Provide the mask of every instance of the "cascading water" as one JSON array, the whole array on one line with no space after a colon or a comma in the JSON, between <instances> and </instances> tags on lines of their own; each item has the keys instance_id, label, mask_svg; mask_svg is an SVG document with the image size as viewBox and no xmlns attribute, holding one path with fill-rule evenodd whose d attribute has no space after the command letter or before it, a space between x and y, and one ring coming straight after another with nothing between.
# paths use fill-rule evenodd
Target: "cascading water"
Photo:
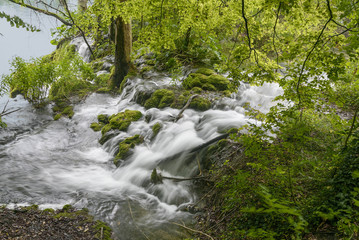
<instances>
[{"instance_id":1,"label":"cascading water","mask_svg":"<svg viewBox=\"0 0 359 240\"><path fill-rule=\"evenodd\" d=\"M19 96L9 103L9 107L21 107L20 111L3 118L10 126L1 132L0 141L4 144L0 145L0 203L35 204L57 207L67 204L71 204L78 208L87 207L94 216L111 224L118 239L144 239L144 234L152 239L167 239L174 236L182 237L181 233L171 221L190 221L192 214L177 210L183 206L196 202L196 194L190 181L176 182L164 179L163 184L154 185L150 181L151 171L157 167L163 175L171 177L189 177L197 173L197 163L195 158L183 155L163 161L168 157L192 148L220 135L221 131L234 127L239 127L251 120L244 113L244 103L249 101L253 107L259 104L262 111L267 111L273 104L270 100L282 90L274 84L267 84L261 87L252 87L244 84L240 87L240 91L231 98L224 98L214 103L214 109L203 112L199 112L189 109L185 110L182 118L177 122L172 121L178 114L180 110L168 108L161 109L147 109L135 103L134 99L139 89L164 86L172 83L169 77L154 76L149 81L137 78L128 83L121 96L115 97L105 94L93 94L74 108L75 114L72 119L61 118L58 122L51 120L51 109L36 110ZM98 114L114 114L126 109L139 110L145 117L131 124L127 132L121 132L102 146L98 143L101 133L92 131L89 127L92 122L96 121ZM118 146L118 141L136 134L144 136L144 143L135 147L133 154L117 168L111 163ZM151 140L153 125L160 122L163 126L156 138Z\"/></svg>"}]
</instances>

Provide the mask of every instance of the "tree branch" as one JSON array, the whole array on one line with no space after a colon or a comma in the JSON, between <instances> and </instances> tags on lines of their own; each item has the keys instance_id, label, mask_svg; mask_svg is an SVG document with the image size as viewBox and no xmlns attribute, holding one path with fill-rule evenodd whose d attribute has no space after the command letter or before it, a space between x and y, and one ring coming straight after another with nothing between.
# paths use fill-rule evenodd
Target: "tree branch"
<instances>
[{"instance_id":1,"label":"tree branch","mask_svg":"<svg viewBox=\"0 0 359 240\"><path fill-rule=\"evenodd\" d=\"M301 69L296 86L296 90L298 98L298 103L299 109L302 109L302 102L300 90L300 85L302 81L304 70L307 62L312 54L319 43L322 36L328 24L332 21L333 17L332 11L330 5L330 0L326 0L329 13L330 17L329 18L323 27L320 33L317 38L316 42L314 44L307 55L302 65Z\"/></svg>"},{"instance_id":2,"label":"tree branch","mask_svg":"<svg viewBox=\"0 0 359 240\"><path fill-rule=\"evenodd\" d=\"M69 26L73 26L73 24L67 21L58 15L49 11L35 7L31 5L27 4L23 2L21 2L21 3L14 0L7 0L13 3L18 5L23 6L30 9L35 11L46 15L51 16L57 19L65 25Z\"/></svg>"},{"instance_id":3,"label":"tree branch","mask_svg":"<svg viewBox=\"0 0 359 240\"><path fill-rule=\"evenodd\" d=\"M63 2L65 6L67 12L74 26L76 26L80 32L86 44L89 49L92 56L94 57L94 54L91 47L86 38L84 31L77 25L72 17L71 13L68 7L67 1L65 0L63 0Z\"/></svg>"},{"instance_id":4,"label":"tree branch","mask_svg":"<svg viewBox=\"0 0 359 240\"><path fill-rule=\"evenodd\" d=\"M275 24L273 28L273 38L272 40L274 49L276 53L277 64L279 64L279 55L275 44L276 28L279 17L280 10L282 2L280 2L276 13L276 17Z\"/></svg>"}]
</instances>

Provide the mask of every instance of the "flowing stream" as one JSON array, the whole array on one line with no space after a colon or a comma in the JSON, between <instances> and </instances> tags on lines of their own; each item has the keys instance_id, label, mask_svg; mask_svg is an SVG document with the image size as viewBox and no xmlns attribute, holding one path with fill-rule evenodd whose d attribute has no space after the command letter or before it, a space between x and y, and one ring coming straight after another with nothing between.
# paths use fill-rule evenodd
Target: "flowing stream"
<instances>
[{"instance_id":1,"label":"flowing stream","mask_svg":"<svg viewBox=\"0 0 359 240\"><path fill-rule=\"evenodd\" d=\"M51 207L61 207L65 204L71 204L79 208L86 207L97 218L110 223L116 234L118 239L143 239L145 234L152 239L172 239L173 236L182 237L180 229L173 225L172 221L180 221L191 222L193 215L179 210L181 207L195 203L197 199L196 192L191 181L177 182L165 179L163 184L155 185L149 182L152 170L157 167L163 175L175 177L190 177L197 173L197 163L194 157L182 156L162 162L165 158L197 146L219 135L221 131L234 127L239 127L251 120L245 116L244 103L250 101L253 106L260 104L263 112L273 104L269 101L281 91L277 86L268 84L261 87L251 87L243 84L238 94L214 103L214 109L203 112L199 112L189 109L185 110L184 115L176 124L172 120L180 111L172 108L146 110L134 101L138 88L168 85L172 79L164 76L155 76L151 80L135 79L126 86L121 96L114 97L106 94L93 94L74 108L75 114L72 119L63 118L53 122L50 107L40 110L35 109L20 96L10 102L9 107L20 107L21 110L4 118L8 125L7 129L0 131L0 183L0 203L13 204L39 204L42 208ZM96 120L98 114L113 114L127 109L138 110L149 117L144 117L140 120L131 124L127 132L121 132L115 137L101 146L98 141L102 134L89 128L90 124ZM134 149L134 154L117 168L113 165L112 160L118 146L118 140L138 134L145 136L145 142ZM158 121L164 126L155 139L151 140L152 132L151 127ZM221 105L221 110L215 107Z\"/></svg>"},{"instance_id":2,"label":"flowing stream","mask_svg":"<svg viewBox=\"0 0 359 240\"><path fill-rule=\"evenodd\" d=\"M136 78L127 84L121 96L113 96L106 94L93 94L83 101L75 105L73 119L62 118L57 121L53 121L51 106L41 109L35 109L20 96L9 101L8 108L19 108L21 110L3 118L9 127L0 131L0 204L9 204L7 206L36 204L43 208L60 208L67 203L79 208L86 207L95 218L109 223L114 231L116 239L181 239L186 236L181 228L171 223L176 222L192 223L194 215L180 210L198 201L195 188L191 181L176 182L164 179L163 184L154 185L150 181L151 172L155 167L165 176L182 178L197 175L197 162L194 156L184 154L171 158L167 158L200 145L220 135L220 132L233 127L239 127L248 122L256 122L246 116L244 107L247 103L265 113L274 103L270 101L282 92L278 85L266 84L260 87L249 86L243 83L232 97L213 101L212 109L201 113L190 109L185 110L182 118L176 124L172 119L178 115L179 110L170 108L160 109L146 109L135 102L138 91L156 89L173 84L172 79L164 74L153 73L149 79ZM115 114L126 109L139 110L145 115L140 120L132 123L127 132L121 132L102 146L98 142L102 133L95 132L89 127L91 123L97 121L97 114ZM145 141L134 148L134 153L116 169L112 161L118 148L118 141L136 134L144 135ZM152 126L157 123L161 123L163 127L156 137L152 138ZM0 98L0 107L6 104L7 98Z\"/></svg>"}]
</instances>

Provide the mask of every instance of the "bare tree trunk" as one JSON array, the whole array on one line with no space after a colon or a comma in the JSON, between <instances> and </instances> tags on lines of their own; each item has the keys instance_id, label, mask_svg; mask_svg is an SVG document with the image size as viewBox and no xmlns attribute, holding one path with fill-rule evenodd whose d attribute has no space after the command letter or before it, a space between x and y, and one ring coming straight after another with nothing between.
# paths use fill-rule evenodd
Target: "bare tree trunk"
<instances>
[{"instance_id":1,"label":"bare tree trunk","mask_svg":"<svg viewBox=\"0 0 359 240\"><path fill-rule=\"evenodd\" d=\"M114 88L119 87L124 78L127 74L129 70L130 66L130 56L132 48L132 36L131 23L127 23L123 21L122 17L117 17L115 24L116 27L115 32L115 67L114 72L111 77L110 85Z\"/></svg>"}]
</instances>

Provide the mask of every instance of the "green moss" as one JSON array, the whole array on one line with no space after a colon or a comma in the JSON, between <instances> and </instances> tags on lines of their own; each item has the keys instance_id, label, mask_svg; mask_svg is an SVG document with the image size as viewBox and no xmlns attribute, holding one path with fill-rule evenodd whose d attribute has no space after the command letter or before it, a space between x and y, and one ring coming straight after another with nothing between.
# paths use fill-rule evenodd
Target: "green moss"
<instances>
[{"instance_id":1,"label":"green moss","mask_svg":"<svg viewBox=\"0 0 359 240\"><path fill-rule=\"evenodd\" d=\"M140 111L132 110L124 110L126 111L116 114L115 114L110 117L109 118L109 123L111 127L111 129L117 129L121 131L126 131L132 121L136 121L140 119L142 117L142 113Z\"/></svg>"},{"instance_id":2,"label":"green moss","mask_svg":"<svg viewBox=\"0 0 359 240\"><path fill-rule=\"evenodd\" d=\"M208 99L201 97L195 97L190 104L190 108L201 111L205 111L211 108L211 103Z\"/></svg>"},{"instance_id":3,"label":"green moss","mask_svg":"<svg viewBox=\"0 0 359 240\"><path fill-rule=\"evenodd\" d=\"M15 89L11 89L10 94L10 98L16 98L16 96L21 94L21 90L17 89L19 88L13 88Z\"/></svg>"},{"instance_id":4,"label":"green moss","mask_svg":"<svg viewBox=\"0 0 359 240\"><path fill-rule=\"evenodd\" d=\"M43 212L50 213L54 213L55 211L56 210L49 208L47 208L43 210Z\"/></svg>"},{"instance_id":5,"label":"green moss","mask_svg":"<svg viewBox=\"0 0 359 240\"><path fill-rule=\"evenodd\" d=\"M232 92L230 90L226 90L222 92L225 97L231 97Z\"/></svg>"},{"instance_id":6,"label":"green moss","mask_svg":"<svg viewBox=\"0 0 359 240\"><path fill-rule=\"evenodd\" d=\"M154 184L159 184L163 183L162 178L163 177L159 174L157 172L156 168L154 168L151 174L151 182Z\"/></svg>"},{"instance_id":7,"label":"green moss","mask_svg":"<svg viewBox=\"0 0 359 240\"><path fill-rule=\"evenodd\" d=\"M109 124L108 124L104 126L101 131L102 135L104 135L112 129L111 125Z\"/></svg>"},{"instance_id":8,"label":"green moss","mask_svg":"<svg viewBox=\"0 0 359 240\"><path fill-rule=\"evenodd\" d=\"M103 125L99 123L95 122L93 122L92 124L91 122L90 128L94 130L95 131L100 131L102 129Z\"/></svg>"},{"instance_id":9,"label":"green moss","mask_svg":"<svg viewBox=\"0 0 359 240\"><path fill-rule=\"evenodd\" d=\"M66 212L70 211L74 209L72 206L73 205L67 204L63 206L62 211Z\"/></svg>"},{"instance_id":10,"label":"green moss","mask_svg":"<svg viewBox=\"0 0 359 240\"><path fill-rule=\"evenodd\" d=\"M126 76L125 79L123 79L120 85L118 92L121 93L122 93L123 90L126 84L127 80Z\"/></svg>"},{"instance_id":11,"label":"green moss","mask_svg":"<svg viewBox=\"0 0 359 240\"><path fill-rule=\"evenodd\" d=\"M113 115L109 117L106 115L100 115L98 116L98 120L100 123L107 124L103 126L101 131L102 135L102 144L106 141L112 137L106 137L105 134L109 132L112 129L117 129L121 131L126 131L129 126L130 126L131 122L139 120L142 116L142 114L140 111L132 110L126 110L123 112L121 112Z\"/></svg>"},{"instance_id":12,"label":"green moss","mask_svg":"<svg viewBox=\"0 0 359 240\"><path fill-rule=\"evenodd\" d=\"M111 240L112 231L110 227L105 223L101 221L97 220L96 223L93 228L96 230L97 234L94 236L98 239L107 240Z\"/></svg>"},{"instance_id":13,"label":"green moss","mask_svg":"<svg viewBox=\"0 0 359 240\"><path fill-rule=\"evenodd\" d=\"M153 137L157 136L157 135L161 129L162 128L162 124L161 123L157 123L153 125L152 128L153 133Z\"/></svg>"},{"instance_id":14,"label":"green moss","mask_svg":"<svg viewBox=\"0 0 359 240\"><path fill-rule=\"evenodd\" d=\"M130 155L130 149L134 148L137 145L143 142L144 140L144 138L143 137L139 135L137 135L127 138L119 144L119 151L114 160L115 165L118 166L119 160L120 159L124 159Z\"/></svg>"},{"instance_id":15,"label":"green moss","mask_svg":"<svg viewBox=\"0 0 359 240\"><path fill-rule=\"evenodd\" d=\"M198 94L202 93L203 90L202 89L198 87L195 87L191 89L191 93L192 91L193 93Z\"/></svg>"},{"instance_id":16,"label":"green moss","mask_svg":"<svg viewBox=\"0 0 359 240\"><path fill-rule=\"evenodd\" d=\"M154 68L151 66L146 66L144 67L140 70L140 72L141 74L152 70Z\"/></svg>"},{"instance_id":17,"label":"green moss","mask_svg":"<svg viewBox=\"0 0 359 240\"><path fill-rule=\"evenodd\" d=\"M99 114L97 117L99 123L103 123L105 124L109 123L109 116L105 114Z\"/></svg>"},{"instance_id":18,"label":"green moss","mask_svg":"<svg viewBox=\"0 0 359 240\"><path fill-rule=\"evenodd\" d=\"M68 106L62 111L62 115L64 115L71 119L73 116L74 115L73 106Z\"/></svg>"},{"instance_id":19,"label":"green moss","mask_svg":"<svg viewBox=\"0 0 359 240\"><path fill-rule=\"evenodd\" d=\"M101 74L97 76L96 76L95 80L95 84L98 86L102 87L106 87L108 84L110 78L110 74L106 73L107 74Z\"/></svg>"},{"instance_id":20,"label":"green moss","mask_svg":"<svg viewBox=\"0 0 359 240\"><path fill-rule=\"evenodd\" d=\"M173 91L172 90L164 89L159 89L155 91L148 100L147 99L144 105L147 109L151 108L161 108L168 107L172 104L175 99L175 95Z\"/></svg>"},{"instance_id":21,"label":"green moss","mask_svg":"<svg viewBox=\"0 0 359 240\"><path fill-rule=\"evenodd\" d=\"M59 120L62 116L62 115L63 114L59 113L55 115L54 118L55 121Z\"/></svg>"},{"instance_id":22,"label":"green moss","mask_svg":"<svg viewBox=\"0 0 359 240\"><path fill-rule=\"evenodd\" d=\"M213 85L218 91L223 91L228 90L230 83L230 81L228 79L221 75L215 74L211 75L210 75L208 79L209 83Z\"/></svg>"},{"instance_id":23,"label":"green moss","mask_svg":"<svg viewBox=\"0 0 359 240\"><path fill-rule=\"evenodd\" d=\"M209 75L216 74L214 70L206 68L200 68L195 72L198 73L209 76Z\"/></svg>"},{"instance_id":24,"label":"green moss","mask_svg":"<svg viewBox=\"0 0 359 240\"><path fill-rule=\"evenodd\" d=\"M95 91L98 93L108 93L112 91L110 88L106 87L101 87L103 88L99 88L99 89Z\"/></svg>"},{"instance_id":25,"label":"green moss","mask_svg":"<svg viewBox=\"0 0 359 240\"><path fill-rule=\"evenodd\" d=\"M184 88L189 90L195 88L200 88L204 90L213 91L222 91L229 90L230 82L228 79L220 75L214 73L210 75L206 75L198 72L194 73L191 73L183 82L183 86ZM195 90L198 91L198 89Z\"/></svg>"},{"instance_id":26,"label":"green moss","mask_svg":"<svg viewBox=\"0 0 359 240\"><path fill-rule=\"evenodd\" d=\"M92 68L93 68L95 72L97 72L101 70L102 70L102 68L104 64L104 62L93 62L92 64Z\"/></svg>"}]
</instances>

